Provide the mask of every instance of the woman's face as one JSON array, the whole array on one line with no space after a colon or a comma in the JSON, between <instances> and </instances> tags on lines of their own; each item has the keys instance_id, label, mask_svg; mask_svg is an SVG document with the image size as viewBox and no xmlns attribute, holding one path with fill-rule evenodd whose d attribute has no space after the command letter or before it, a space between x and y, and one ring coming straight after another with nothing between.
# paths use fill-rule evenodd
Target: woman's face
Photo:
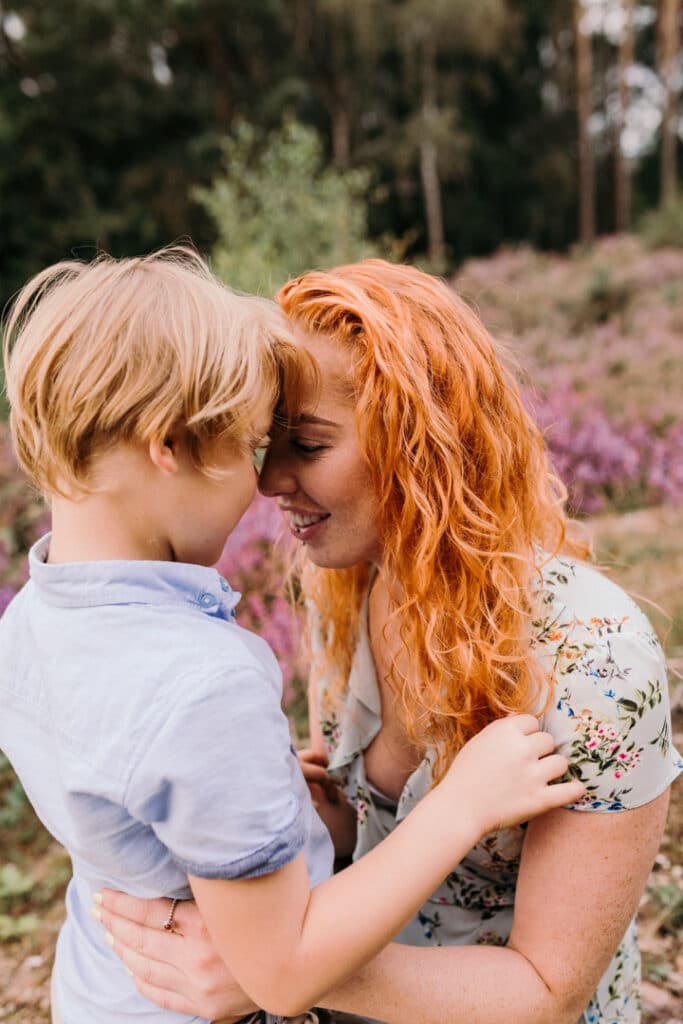
<instances>
[{"instance_id":1,"label":"woman's face","mask_svg":"<svg viewBox=\"0 0 683 1024\"><path fill-rule=\"evenodd\" d=\"M305 545L308 557L319 567L344 568L368 561L380 564L382 556L382 547L376 513L376 501L370 472L359 447L349 375L349 354L325 336L301 336L301 343L313 356L319 367L320 386L309 407L304 407L288 429L274 424L270 431L271 443L260 474L259 489L264 495L276 498L287 518L292 534Z\"/></svg>"}]
</instances>

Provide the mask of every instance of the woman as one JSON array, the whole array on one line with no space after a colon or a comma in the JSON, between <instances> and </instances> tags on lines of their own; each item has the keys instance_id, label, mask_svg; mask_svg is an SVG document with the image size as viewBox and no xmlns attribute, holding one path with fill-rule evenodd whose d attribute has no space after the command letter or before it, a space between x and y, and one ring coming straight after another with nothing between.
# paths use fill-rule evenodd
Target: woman
<instances>
[{"instance_id":1,"label":"woman","mask_svg":"<svg viewBox=\"0 0 683 1024\"><path fill-rule=\"evenodd\" d=\"M401 820L440 776L461 744L489 721L511 711L534 710L588 790L580 805L548 813L524 828L500 830L475 847L394 943L324 1001L325 1007L399 1024L486 1024L503 1019L510 1024L637 1024L639 962L633 917L664 827L670 783L683 767L670 742L665 672L661 651L644 616L626 595L582 561L587 552L564 513L561 488L549 471L541 439L485 329L473 312L442 283L413 269L372 260L324 273L312 272L284 286L278 298L300 341L319 363L320 381L307 408L295 411L288 427L274 426L259 486L278 500L302 549L302 577L312 649L311 710L312 751L303 756L305 772L340 855L363 856ZM158 930L167 905L107 895L104 918L143 993L171 1008L216 1016L245 1014L250 1008L213 952L193 907L178 908L182 937ZM344 794L329 789L325 764Z\"/></svg>"}]
</instances>

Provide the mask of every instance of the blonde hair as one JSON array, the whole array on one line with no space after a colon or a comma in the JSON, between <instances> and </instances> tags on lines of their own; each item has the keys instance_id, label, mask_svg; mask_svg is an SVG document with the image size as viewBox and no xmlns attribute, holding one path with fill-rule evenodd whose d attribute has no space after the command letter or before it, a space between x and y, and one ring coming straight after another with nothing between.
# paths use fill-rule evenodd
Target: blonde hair
<instances>
[{"instance_id":1,"label":"blonde hair","mask_svg":"<svg viewBox=\"0 0 683 1024\"><path fill-rule=\"evenodd\" d=\"M32 279L17 296L6 320L3 346L13 442L19 462L31 481L44 493L88 492L88 473L94 456L115 443L161 441L177 426L184 426L195 463L211 476L210 456L215 441L243 443L256 418L272 410L280 389L301 387L301 356L290 337L282 314L272 301L235 293L216 279L196 252L175 246L144 257L117 260L103 255L91 262L65 261L48 268Z\"/></svg>"},{"instance_id":2,"label":"blonde hair","mask_svg":"<svg viewBox=\"0 0 683 1024\"><path fill-rule=\"evenodd\" d=\"M312 334L320 333L348 350L355 389L359 443L373 478L384 548L383 566L391 591L402 595L392 612L403 646L400 669L395 658L389 677L399 699L404 726L415 743L435 753L434 776L438 780L456 751L491 720L507 713L538 707L539 697L548 700L551 692L529 645L534 586L543 559L561 550L584 558L588 552L564 514L565 489L550 470L541 435L522 403L514 377L501 363L495 344L474 311L444 283L413 268L370 259L325 273L310 272L286 284L276 297L289 320ZM333 571L304 562L302 587L317 628L321 624L323 642L316 668L331 680L331 693L343 694L358 633L359 606L369 578L366 564Z\"/></svg>"}]
</instances>

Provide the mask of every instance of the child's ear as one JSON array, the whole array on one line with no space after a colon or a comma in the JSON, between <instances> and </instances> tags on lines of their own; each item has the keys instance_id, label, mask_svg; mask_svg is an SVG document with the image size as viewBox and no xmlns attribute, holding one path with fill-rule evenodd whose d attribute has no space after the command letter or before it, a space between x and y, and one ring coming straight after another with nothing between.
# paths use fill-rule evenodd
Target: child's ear
<instances>
[{"instance_id":1,"label":"child's ear","mask_svg":"<svg viewBox=\"0 0 683 1024\"><path fill-rule=\"evenodd\" d=\"M173 474L177 472L179 468L178 454L181 439L175 431L162 440L154 439L149 442L148 451L150 459L155 466L164 473L169 474Z\"/></svg>"}]
</instances>

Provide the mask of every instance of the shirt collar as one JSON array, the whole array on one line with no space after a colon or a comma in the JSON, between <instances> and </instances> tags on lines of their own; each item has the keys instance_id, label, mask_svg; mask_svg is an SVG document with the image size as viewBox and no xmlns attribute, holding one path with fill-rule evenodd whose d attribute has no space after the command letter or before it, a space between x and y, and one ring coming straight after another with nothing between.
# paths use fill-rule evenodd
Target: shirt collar
<instances>
[{"instance_id":1,"label":"shirt collar","mask_svg":"<svg viewBox=\"0 0 683 1024\"><path fill-rule=\"evenodd\" d=\"M29 568L31 580L44 601L55 606L76 608L112 605L142 604L147 605L190 605L211 615L227 619L234 619L234 608L241 597L215 569L185 563L137 560L119 560L47 564L51 534L47 534L35 543L29 553Z\"/></svg>"}]
</instances>

